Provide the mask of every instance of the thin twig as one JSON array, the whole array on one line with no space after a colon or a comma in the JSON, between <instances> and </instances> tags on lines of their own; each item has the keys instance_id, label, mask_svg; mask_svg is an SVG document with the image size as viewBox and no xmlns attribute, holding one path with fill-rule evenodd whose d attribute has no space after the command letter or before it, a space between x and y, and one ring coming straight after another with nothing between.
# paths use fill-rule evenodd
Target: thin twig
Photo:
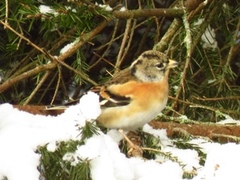
<instances>
[{"instance_id":1,"label":"thin twig","mask_svg":"<svg viewBox=\"0 0 240 180\"><path fill-rule=\"evenodd\" d=\"M233 37L233 41L234 43L231 47L228 54L226 62L224 66L226 69L229 65L230 67L230 63L233 58L233 56L234 56L236 55L232 52L234 52L234 48L236 45L236 43L235 43L237 40L239 36L240 28L240 16L238 19L238 23L234 34ZM226 72L225 70L224 72Z\"/></svg>"},{"instance_id":2,"label":"thin twig","mask_svg":"<svg viewBox=\"0 0 240 180\"><path fill-rule=\"evenodd\" d=\"M110 41L108 43L104 43L103 45L96 49L96 51L97 51L103 48L107 45L107 47L101 56L98 54L94 52L93 51L94 55L95 55L99 57L99 59L90 66L92 67L89 67L89 70L95 66L102 60L109 64L113 67L114 67L114 65L106 59L104 58L106 54L108 54L110 49L112 46L113 42L117 40L118 39L114 37L116 37L118 27L119 21L120 20L116 19L114 28ZM122 34L121 38L123 36ZM119 37L120 39L120 36Z\"/></svg>"},{"instance_id":3,"label":"thin twig","mask_svg":"<svg viewBox=\"0 0 240 180\"><path fill-rule=\"evenodd\" d=\"M208 98L206 97L202 98L194 96L192 97L198 100L205 101L213 101L228 100L240 100L240 96L236 96L222 97Z\"/></svg>"},{"instance_id":4,"label":"thin twig","mask_svg":"<svg viewBox=\"0 0 240 180\"><path fill-rule=\"evenodd\" d=\"M124 52L126 43L127 43L127 39L129 38L129 33L131 28L132 20L133 19L128 19L127 22L125 30L123 39L121 45L117 58L115 67L116 69L115 68L115 73L119 71L120 66L122 62L122 56Z\"/></svg>"},{"instance_id":5,"label":"thin twig","mask_svg":"<svg viewBox=\"0 0 240 180\"><path fill-rule=\"evenodd\" d=\"M61 68L58 64L57 69L58 67L58 75L56 87L51 101L50 104L51 105L53 105L53 103L57 95L58 90L60 85L61 75Z\"/></svg>"},{"instance_id":6,"label":"thin twig","mask_svg":"<svg viewBox=\"0 0 240 180\"><path fill-rule=\"evenodd\" d=\"M27 99L23 104L23 105L27 105L32 99L37 92L43 84L47 79L51 72L52 71L47 70L49 71L46 71L46 72L39 83L37 85L35 88L31 93Z\"/></svg>"},{"instance_id":7,"label":"thin twig","mask_svg":"<svg viewBox=\"0 0 240 180\"><path fill-rule=\"evenodd\" d=\"M43 54L46 55L47 55L44 50L32 42L27 38L21 34L19 33L15 30L8 24L7 24L1 20L0 19L0 23L10 30L18 36L24 40L30 45L32 46ZM52 60L54 59L53 56L51 56ZM48 56L50 56L49 53Z\"/></svg>"},{"instance_id":8,"label":"thin twig","mask_svg":"<svg viewBox=\"0 0 240 180\"><path fill-rule=\"evenodd\" d=\"M133 22L131 29L130 34L128 38L127 45L124 50L124 52L122 56L120 62L121 60L121 64L122 63L127 54L131 44L135 30L137 21L138 20L134 19Z\"/></svg>"},{"instance_id":9,"label":"thin twig","mask_svg":"<svg viewBox=\"0 0 240 180\"><path fill-rule=\"evenodd\" d=\"M48 86L44 88L42 94L41 92L41 97L39 99L37 104L39 104L42 100L44 96L45 96L48 91L50 87L54 81L57 75L57 73L54 73L53 77L52 75L50 82L46 85Z\"/></svg>"},{"instance_id":10,"label":"thin twig","mask_svg":"<svg viewBox=\"0 0 240 180\"><path fill-rule=\"evenodd\" d=\"M5 0L5 24L8 24L8 16L9 12L8 14L9 9L9 5L8 0ZM5 29L8 27L4 25L4 29Z\"/></svg>"},{"instance_id":11,"label":"thin twig","mask_svg":"<svg viewBox=\"0 0 240 180\"><path fill-rule=\"evenodd\" d=\"M179 99L175 98L176 97L169 96L169 99L171 99L175 101L189 105L190 105L191 108L200 108L209 110L215 112L223 112L229 114L240 114L240 112L238 111L236 111L228 109L216 108L203 105L194 103L192 102Z\"/></svg>"}]
</instances>

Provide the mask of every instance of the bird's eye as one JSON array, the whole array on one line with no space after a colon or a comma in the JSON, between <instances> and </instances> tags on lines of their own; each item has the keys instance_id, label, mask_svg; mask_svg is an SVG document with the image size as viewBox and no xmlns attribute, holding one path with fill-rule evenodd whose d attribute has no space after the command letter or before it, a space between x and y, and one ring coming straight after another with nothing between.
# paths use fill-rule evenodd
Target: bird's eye
<instances>
[{"instance_id":1,"label":"bird's eye","mask_svg":"<svg viewBox=\"0 0 240 180\"><path fill-rule=\"evenodd\" d=\"M160 63L156 64L156 67L160 69L161 69L165 66L164 65L163 63Z\"/></svg>"}]
</instances>

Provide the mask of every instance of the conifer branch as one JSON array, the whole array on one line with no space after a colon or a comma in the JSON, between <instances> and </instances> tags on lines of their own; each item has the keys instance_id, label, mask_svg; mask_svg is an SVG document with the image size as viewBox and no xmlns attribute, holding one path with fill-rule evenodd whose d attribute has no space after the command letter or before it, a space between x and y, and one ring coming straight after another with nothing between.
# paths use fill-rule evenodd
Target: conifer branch
<instances>
[{"instance_id":1,"label":"conifer branch","mask_svg":"<svg viewBox=\"0 0 240 180\"><path fill-rule=\"evenodd\" d=\"M88 33L83 36L81 40L77 43L65 53L61 54L58 58L53 57L52 55L48 53L43 49L38 46L22 35L16 31L10 26L4 22L0 20L0 23L4 25L9 29L28 43L47 57L49 57L52 61L51 63L43 65L38 66L33 69L23 73L20 75L16 77L9 79L2 84L0 86L0 92L4 91L15 84L16 83L22 80L30 77L43 71L52 69L56 67L57 65L56 61L63 65L72 70L76 73L82 76L82 78L91 83L95 85L98 84L93 81L87 77L83 75L84 74L80 72L67 65L67 64L63 62L65 59L73 54L84 44L91 39L103 29L108 23L112 19L106 19L98 26L95 29Z\"/></svg>"},{"instance_id":2,"label":"conifer branch","mask_svg":"<svg viewBox=\"0 0 240 180\"><path fill-rule=\"evenodd\" d=\"M173 9L166 8L168 9L161 8L158 8L154 9L139 9L135 10L117 11L113 11L113 13L112 13L115 18L122 19L132 19L144 17L151 17L155 16L160 17L160 16L165 17L179 17L183 15L183 9L179 8L174 9L172 8Z\"/></svg>"}]
</instances>

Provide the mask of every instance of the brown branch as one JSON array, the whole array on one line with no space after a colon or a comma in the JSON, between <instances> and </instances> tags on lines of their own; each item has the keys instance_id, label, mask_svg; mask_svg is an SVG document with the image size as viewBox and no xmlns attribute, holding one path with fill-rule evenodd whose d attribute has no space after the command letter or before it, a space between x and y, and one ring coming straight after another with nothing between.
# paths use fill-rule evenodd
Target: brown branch
<instances>
[{"instance_id":1,"label":"brown branch","mask_svg":"<svg viewBox=\"0 0 240 180\"><path fill-rule=\"evenodd\" d=\"M218 112L218 111L229 114L240 114L240 112L236 110L234 112L234 110L219 108L212 107L199 104L194 103L192 102L179 99L175 98L176 97L169 96L169 99L171 99L175 101L189 105L192 108L200 108L209 110L214 112Z\"/></svg>"},{"instance_id":2,"label":"brown branch","mask_svg":"<svg viewBox=\"0 0 240 180\"><path fill-rule=\"evenodd\" d=\"M229 65L230 67L230 63L233 58L239 53L239 45L240 43L234 43L231 47L228 53L228 54L225 65L224 66L225 70ZM238 22L237 25L233 38L233 42L236 42L237 41L239 37L240 23L240 18L238 18ZM236 46L238 49L238 51L236 51ZM227 70L223 71L226 72L226 71Z\"/></svg>"},{"instance_id":3,"label":"brown branch","mask_svg":"<svg viewBox=\"0 0 240 180\"><path fill-rule=\"evenodd\" d=\"M156 120L154 120L149 123L154 129L165 129L167 130L167 134L169 137L173 137L185 135L190 136L198 136L207 137L214 141L227 142L231 141L232 142L240 142L240 126L234 125L223 125L211 123L203 123L199 122L195 124L186 124L174 122L163 122ZM50 115L56 116L64 112L66 110L64 109L57 109L47 110L45 106L41 106L25 105L26 106L18 105L14 105L14 107L20 110L28 112L33 114Z\"/></svg>"},{"instance_id":4,"label":"brown branch","mask_svg":"<svg viewBox=\"0 0 240 180\"><path fill-rule=\"evenodd\" d=\"M7 80L2 84L0 86L0 93L3 92L12 86L16 83L22 81L22 80L30 77L43 71L53 69L57 66L57 62L59 62L63 65L73 70L70 66L66 65L63 61L68 57L72 55L83 45L88 41L90 40L102 30L106 27L108 23L112 19L105 19L102 23L90 32L84 35L81 40L66 52L60 55L57 59L55 58L50 54L46 51L30 41L30 40L23 36L12 28L12 27L0 20L0 24L4 25L10 30L26 41L29 44L39 51L47 57L49 57L52 61L51 63L42 65L35 67L35 68L23 73L20 75ZM96 84L88 78L84 76L82 78L92 83ZM74 69L74 72L79 72L81 76L83 74Z\"/></svg>"},{"instance_id":5,"label":"brown branch","mask_svg":"<svg viewBox=\"0 0 240 180\"><path fill-rule=\"evenodd\" d=\"M117 73L119 71L121 63L122 63L124 50L126 49L126 44L128 40L131 27L133 26L131 26L132 24L132 19L128 19L126 23L126 25L125 30L123 34L124 34L121 45L120 44L120 49L118 54L116 62L115 67L116 68L114 73Z\"/></svg>"},{"instance_id":6,"label":"brown branch","mask_svg":"<svg viewBox=\"0 0 240 180\"><path fill-rule=\"evenodd\" d=\"M205 101L212 101L227 100L240 100L240 96L236 96L222 97L209 98L205 97L203 98L194 96L192 97L198 100Z\"/></svg>"},{"instance_id":7,"label":"brown branch","mask_svg":"<svg viewBox=\"0 0 240 180\"><path fill-rule=\"evenodd\" d=\"M8 0L5 0L5 24L8 24L9 8L9 4ZM5 29L8 27L4 26L4 30Z\"/></svg>"},{"instance_id":8,"label":"brown branch","mask_svg":"<svg viewBox=\"0 0 240 180\"><path fill-rule=\"evenodd\" d=\"M26 79L30 77L35 75L36 74L40 73L40 72L52 69L56 67L56 64L54 63L51 63L47 64L38 66L35 68L26 72L25 72L18 76L7 80L2 84L0 86L0 93L3 92L18 82L23 81L21 80Z\"/></svg>"},{"instance_id":9,"label":"brown branch","mask_svg":"<svg viewBox=\"0 0 240 180\"><path fill-rule=\"evenodd\" d=\"M225 125L213 124L209 125L208 123L194 124L184 124L173 122L167 122L153 121L149 123L153 128L158 129L167 129L167 132L168 136L173 137L177 135L177 136L182 133L179 131L185 131L191 135L196 136L201 136L210 138L210 139L215 141L226 142L233 141L235 142L239 140L240 134L240 126L232 125Z\"/></svg>"},{"instance_id":10,"label":"brown branch","mask_svg":"<svg viewBox=\"0 0 240 180\"><path fill-rule=\"evenodd\" d=\"M109 19L106 19L98 26L90 32L86 34L83 35L78 43L75 44L72 48L68 49L69 50L59 56L58 59L58 61L62 61L66 59L68 57L72 55L82 46L87 42L92 39L96 35L105 28L112 19L111 18L107 18Z\"/></svg>"},{"instance_id":11,"label":"brown branch","mask_svg":"<svg viewBox=\"0 0 240 180\"><path fill-rule=\"evenodd\" d=\"M168 9L162 8L157 8L155 9L143 9L133 10L119 11L115 11L112 13L115 18L122 19L138 18L143 17L163 16L164 17L179 17L183 15L183 9L173 9L166 8Z\"/></svg>"},{"instance_id":12,"label":"brown branch","mask_svg":"<svg viewBox=\"0 0 240 180\"><path fill-rule=\"evenodd\" d=\"M159 51L164 52L164 51L169 44L169 43L176 33L181 26L182 24L183 23L179 20L181 19L175 18L171 24L167 31L158 43L155 45L154 49L158 50Z\"/></svg>"}]
</instances>

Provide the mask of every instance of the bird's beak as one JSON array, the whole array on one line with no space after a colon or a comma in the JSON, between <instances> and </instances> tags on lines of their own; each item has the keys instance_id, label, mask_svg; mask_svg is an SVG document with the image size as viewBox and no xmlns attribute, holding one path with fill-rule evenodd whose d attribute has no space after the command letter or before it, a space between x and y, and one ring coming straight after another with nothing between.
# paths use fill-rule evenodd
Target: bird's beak
<instances>
[{"instance_id":1,"label":"bird's beak","mask_svg":"<svg viewBox=\"0 0 240 180\"><path fill-rule=\"evenodd\" d=\"M174 60L170 59L169 58L168 68L173 68L177 67L180 63Z\"/></svg>"}]
</instances>

